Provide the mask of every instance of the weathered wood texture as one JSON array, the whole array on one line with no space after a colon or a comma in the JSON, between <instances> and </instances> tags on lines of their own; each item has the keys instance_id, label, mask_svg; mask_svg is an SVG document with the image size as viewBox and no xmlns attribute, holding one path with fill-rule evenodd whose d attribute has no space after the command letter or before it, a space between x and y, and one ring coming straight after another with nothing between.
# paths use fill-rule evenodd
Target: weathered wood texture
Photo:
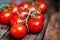
<instances>
[{"instance_id":1,"label":"weathered wood texture","mask_svg":"<svg viewBox=\"0 0 60 40\"><path fill-rule=\"evenodd\" d=\"M52 15L49 22L47 29L45 33L44 40L60 40L60 14L56 13L52 14Z\"/></svg>"}]
</instances>

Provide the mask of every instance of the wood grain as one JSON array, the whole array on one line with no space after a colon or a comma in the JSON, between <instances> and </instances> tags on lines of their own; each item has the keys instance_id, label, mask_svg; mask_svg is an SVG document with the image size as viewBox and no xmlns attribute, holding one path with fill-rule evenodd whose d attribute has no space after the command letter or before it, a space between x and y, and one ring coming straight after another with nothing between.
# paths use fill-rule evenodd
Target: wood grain
<instances>
[{"instance_id":1,"label":"wood grain","mask_svg":"<svg viewBox=\"0 0 60 40\"><path fill-rule=\"evenodd\" d=\"M53 13L50 19L47 29L45 33L44 39L42 40L60 40L60 14L56 13Z\"/></svg>"}]
</instances>

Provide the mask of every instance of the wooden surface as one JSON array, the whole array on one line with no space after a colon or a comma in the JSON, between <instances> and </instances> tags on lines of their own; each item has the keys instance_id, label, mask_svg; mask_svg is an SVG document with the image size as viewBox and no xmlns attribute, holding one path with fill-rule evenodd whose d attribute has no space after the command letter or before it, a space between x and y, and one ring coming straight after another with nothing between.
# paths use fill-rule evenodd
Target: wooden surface
<instances>
[{"instance_id":1,"label":"wooden surface","mask_svg":"<svg viewBox=\"0 0 60 40\"><path fill-rule=\"evenodd\" d=\"M53 13L50 19L47 29L45 33L44 40L60 40L60 14L58 13Z\"/></svg>"}]
</instances>

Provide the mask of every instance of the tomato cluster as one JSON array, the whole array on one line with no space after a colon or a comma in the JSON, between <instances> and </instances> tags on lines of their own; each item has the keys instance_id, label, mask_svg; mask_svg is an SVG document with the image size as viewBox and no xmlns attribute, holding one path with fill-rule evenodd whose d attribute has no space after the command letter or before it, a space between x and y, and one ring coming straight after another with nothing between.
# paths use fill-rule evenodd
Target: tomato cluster
<instances>
[{"instance_id":1,"label":"tomato cluster","mask_svg":"<svg viewBox=\"0 0 60 40\"><path fill-rule=\"evenodd\" d=\"M33 5L30 3L28 3L24 1L25 2L21 2L18 6L16 3L12 2L9 3L5 5L1 8L0 9L0 23L5 24L6 24L10 23L11 25L10 32L13 37L18 38L24 38L22 37L26 36L27 32L30 31L32 33L38 33L43 29L44 23L44 14L47 10L47 4L45 2L41 2L37 3L39 5L37 6Z\"/></svg>"}]
</instances>

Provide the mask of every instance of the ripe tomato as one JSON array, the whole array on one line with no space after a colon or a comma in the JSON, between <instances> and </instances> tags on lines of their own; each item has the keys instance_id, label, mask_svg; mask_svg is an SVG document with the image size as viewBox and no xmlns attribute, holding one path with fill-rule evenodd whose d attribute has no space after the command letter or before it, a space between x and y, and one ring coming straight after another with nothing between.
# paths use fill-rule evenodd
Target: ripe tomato
<instances>
[{"instance_id":1,"label":"ripe tomato","mask_svg":"<svg viewBox=\"0 0 60 40\"><path fill-rule=\"evenodd\" d=\"M28 21L28 25L30 32L35 33L39 33L43 28L44 24L41 20L33 19L29 19Z\"/></svg>"},{"instance_id":2,"label":"ripe tomato","mask_svg":"<svg viewBox=\"0 0 60 40\"><path fill-rule=\"evenodd\" d=\"M35 0L35 2L39 3L41 0Z\"/></svg>"},{"instance_id":3,"label":"ripe tomato","mask_svg":"<svg viewBox=\"0 0 60 40\"><path fill-rule=\"evenodd\" d=\"M41 12L45 13L47 11L48 5L44 2L39 2L39 7L41 11Z\"/></svg>"},{"instance_id":4,"label":"ripe tomato","mask_svg":"<svg viewBox=\"0 0 60 40\"><path fill-rule=\"evenodd\" d=\"M12 10L12 12L16 14L18 9L18 5L15 3L13 2L8 3L5 7L7 7L7 9Z\"/></svg>"},{"instance_id":5,"label":"ripe tomato","mask_svg":"<svg viewBox=\"0 0 60 40\"><path fill-rule=\"evenodd\" d=\"M9 10L5 10L7 11L2 11L0 14L0 23L6 24L9 23L13 15L13 13Z\"/></svg>"},{"instance_id":6,"label":"ripe tomato","mask_svg":"<svg viewBox=\"0 0 60 40\"><path fill-rule=\"evenodd\" d=\"M38 9L38 7L30 4L28 8L29 8L33 11Z\"/></svg>"},{"instance_id":7,"label":"ripe tomato","mask_svg":"<svg viewBox=\"0 0 60 40\"><path fill-rule=\"evenodd\" d=\"M16 24L12 26L10 30L10 32L12 35L14 37L19 39L20 38L24 38L22 37L26 36L27 32L27 29L24 25L20 24Z\"/></svg>"},{"instance_id":8,"label":"ripe tomato","mask_svg":"<svg viewBox=\"0 0 60 40\"><path fill-rule=\"evenodd\" d=\"M11 21L11 25L17 24L21 24L20 23L24 25L25 25L25 18L23 17L18 16L20 15L16 15L12 17Z\"/></svg>"},{"instance_id":9,"label":"ripe tomato","mask_svg":"<svg viewBox=\"0 0 60 40\"><path fill-rule=\"evenodd\" d=\"M44 14L40 13L42 14L37 14L36 17L36 19L40 20L44 22Z\"/></svg>"},{"instance_id":10,"label":"ripe tomato","mask_svg":"<svg viewBox=\"0 0 60 40\"><path fill-rule=\"evenodd\" d=\"M27 17L29 10L27 9L18 9L19 16L20 15L24 16L22 17Z\"/></svg>"},{"instance_id":11,"label":"ripe tomato","mask_svg":"<svg viewBox=\"0 0 60 40\"><path fill-rule=\"evenodd\" d=\"M24 1L20 3L19 6L19 7L28 8L29 4L26 2Z\"/></svg>"},{"instance_id":12,"label":"ripe tomato","mask_svg":"<svg viewBox=\"0 0 60 40\"><path fill-rule=\"evenodd\" d=\"M30 18L35 19L36 19L40 20L44 22L44 14L39 12L40 11L36 10L32 12L30 16Z\"/></svg>"}]
</instances>

